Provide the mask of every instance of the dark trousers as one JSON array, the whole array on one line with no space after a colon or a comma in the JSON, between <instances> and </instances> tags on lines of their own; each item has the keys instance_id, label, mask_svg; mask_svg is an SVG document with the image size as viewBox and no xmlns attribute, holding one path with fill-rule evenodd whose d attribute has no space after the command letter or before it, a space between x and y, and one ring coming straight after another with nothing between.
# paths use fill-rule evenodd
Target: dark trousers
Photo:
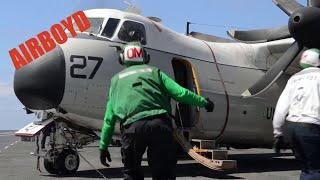
<instances>
[{"instance_id":1,"label":"dark trousers","mask_svg":"<svg viewBox=\"0 0 320 180\"><path fill-rule=\"evenodd\" d=\"M144 174L141 168L141 163L143 155L147 148L148 163L151 168L152 174L152 179L160 180L175 179L176 153L176 149L173 134L173 130L172 125L170 120L166 118L157 118L140 120L131 124L129 127L122 128L122 148L121 146L122 161L124 165L124 179L136 180L139 179L144 179Z\"/></svg>"},{"instance_id":2,"label":"dark trousers","mask_svg":"<svg viewBox=\"0 0 320 180\"><path fill-rule=\"evenodd\" d=\"M312 124L291 122L287 121L287 130L289 137L289 139L293 147L293 152L296 158L302 165L302 171L300 179L307 180L320 180L320 126Z\"/></svg>"}]
</instances>

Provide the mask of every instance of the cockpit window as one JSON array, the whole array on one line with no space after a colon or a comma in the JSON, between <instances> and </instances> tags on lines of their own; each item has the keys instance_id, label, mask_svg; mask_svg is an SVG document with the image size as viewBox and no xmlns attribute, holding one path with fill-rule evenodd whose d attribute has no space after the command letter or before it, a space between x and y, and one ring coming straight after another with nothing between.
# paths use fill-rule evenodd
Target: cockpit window
<instances>
[{"instance_id":1,"label":"cockpit window","mask_svg":"<svg viewBox=\"0 0 320 180\"><path fill-rule=\"evenodd\" d=\"M111 38L113 35L120 21L119 19L109 18L107 23L106 24L106 25L101 35L106 37Z\"/></svg>"},{"instance_id":2,"label":"cockpit window","mask_svg":"<svg viewBox=\"0 0 320 180\"><path fill-rule=\"evenodd\" d=\"M86 30L84 31L87 32L95 34L98 34L100 31L102 27L102 25L104 18L88 18L88 19L90 22L90 28L89 28ZM81 31L79 30L77 25L74 25L75 31Z\"/></svg>"},{"instance_id":3,"label":"cockpit window","mask_svg":"<svg viewBox=\"0 0 320 180\"><path fill-rule=\"evenodd\" d=\"M138 41L145 45L146 43L146 37L145 28L143 24L131 21L125 21L122 25L120 29L118 34L118 38L123 41L130 42L134 41Z\"/></svg>"}]
</instances>

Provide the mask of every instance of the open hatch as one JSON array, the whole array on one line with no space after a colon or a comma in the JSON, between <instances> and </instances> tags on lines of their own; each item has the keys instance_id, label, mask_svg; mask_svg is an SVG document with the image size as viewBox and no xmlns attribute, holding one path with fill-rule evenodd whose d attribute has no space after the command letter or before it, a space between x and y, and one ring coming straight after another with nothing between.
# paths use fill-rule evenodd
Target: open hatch
<instances>
[{"instance_id":1,"label":"open hatch","mask_svg":"<svg viewBox=\"0 0 320 180\"><path fill-rule=\"evenodd\" d=\"M199 107L192 106L187 104L177 103L176 107L175 118L175 131L174 133L176 141L180 144L184 151L190 155L193 159L205 166L211 169L216 170L233 170L237 168L236 161L232 160L227 160L227 153L226 151L221 151L213 149L204 149L201 144L204 144L204 142L210 142L207 140L198 140L200 143L200 147L192 146L190 137L190 133L193 127L195 127L200 121L200 111ZM174 58L172 61L172 65L176 82L180 85L190 90L199 95L200 95L200 87L196 71L195 70L190 62L186 60ZM215 159L215 154L223 154L226 158L220 159ZM212 158L208 158L203 154L208 153L212 153Z\"/></svg>"}]
</instances>

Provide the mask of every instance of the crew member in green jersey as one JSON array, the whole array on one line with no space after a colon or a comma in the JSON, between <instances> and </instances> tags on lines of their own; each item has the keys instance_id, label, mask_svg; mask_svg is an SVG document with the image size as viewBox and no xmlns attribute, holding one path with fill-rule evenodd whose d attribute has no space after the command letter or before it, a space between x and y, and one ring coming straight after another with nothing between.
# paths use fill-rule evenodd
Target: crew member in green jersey
<instances>
[{"instance_id":1,"label":"crew member in green jersey","mask_svg":"<svg viewBox=\"0 0 320 180\"><path fill-rule=\"evenodd\" d=\"M141 45L140 43L130 43L125 46L120 54L119 62L127 67L124 70L118 73L111 79L111 83L101 136L100 147L100 157L101 163L107 166L106 158L111 161L110 154L107 147L112 138L116 121L120 122L121 127L122 145L121 149L122 159L124 166L124 179L143 179L144 176L141 170L141 164L142 156L147 148L148 163L152 170L152 175L153 179L175 179L176 152L173 134L172 122L169 117L171 110L171 98L179 102L196 106L205 107L208 112L212 112L214 107L213 102L198 95L182 87L164 73L157 68L147 65L150 58L148 54Z\"/></svg>"}]
</instances>

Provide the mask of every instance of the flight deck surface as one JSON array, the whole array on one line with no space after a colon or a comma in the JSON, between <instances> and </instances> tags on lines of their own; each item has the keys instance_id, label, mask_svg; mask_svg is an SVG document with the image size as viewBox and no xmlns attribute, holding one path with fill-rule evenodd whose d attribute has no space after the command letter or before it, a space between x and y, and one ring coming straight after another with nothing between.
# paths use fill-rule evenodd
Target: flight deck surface
<instances>
[{"instance_id":1,"label":"flight deck surface","mask_svg":"<svg viewBox=\"0 0 320 180\"><path fill-rule=\"evenodd\" d=\"M273 179L278 180L295 179L299 179L299 167L291 153L291 151L287 151L280 157L276 156L271 149L257 149L239 150L231 149L229 158L238 161L238 169L236 172L224 173L210 170L197 163L193 160L179 160L178 162L176 174L177 174L177 179L241 179L264 180L268 180ZM82 159L81 160L79 169L77 174L65 177L51 175L47 173L43 166L43 162L41 159L41 168L42 172L36 171L36 157L29 154L35 150L35 146L34 142L23 142L21 141L11 133L6 134L2 132L0 134L0 180L11 180L58 179L65 179L69 180L74 179L103 179L93 168ZM109 148L111 154L112 160L110 168L106 168L100 164L99 159L98 143L96 142L86 148L80 150L80 153L98 169L109 179L122 179L122 165L120 152L120 148L116 147ZM151 172L147 165L147 161L145 159L142 163L146 179L151 179Z\"/></svg>"}]
</instances>

